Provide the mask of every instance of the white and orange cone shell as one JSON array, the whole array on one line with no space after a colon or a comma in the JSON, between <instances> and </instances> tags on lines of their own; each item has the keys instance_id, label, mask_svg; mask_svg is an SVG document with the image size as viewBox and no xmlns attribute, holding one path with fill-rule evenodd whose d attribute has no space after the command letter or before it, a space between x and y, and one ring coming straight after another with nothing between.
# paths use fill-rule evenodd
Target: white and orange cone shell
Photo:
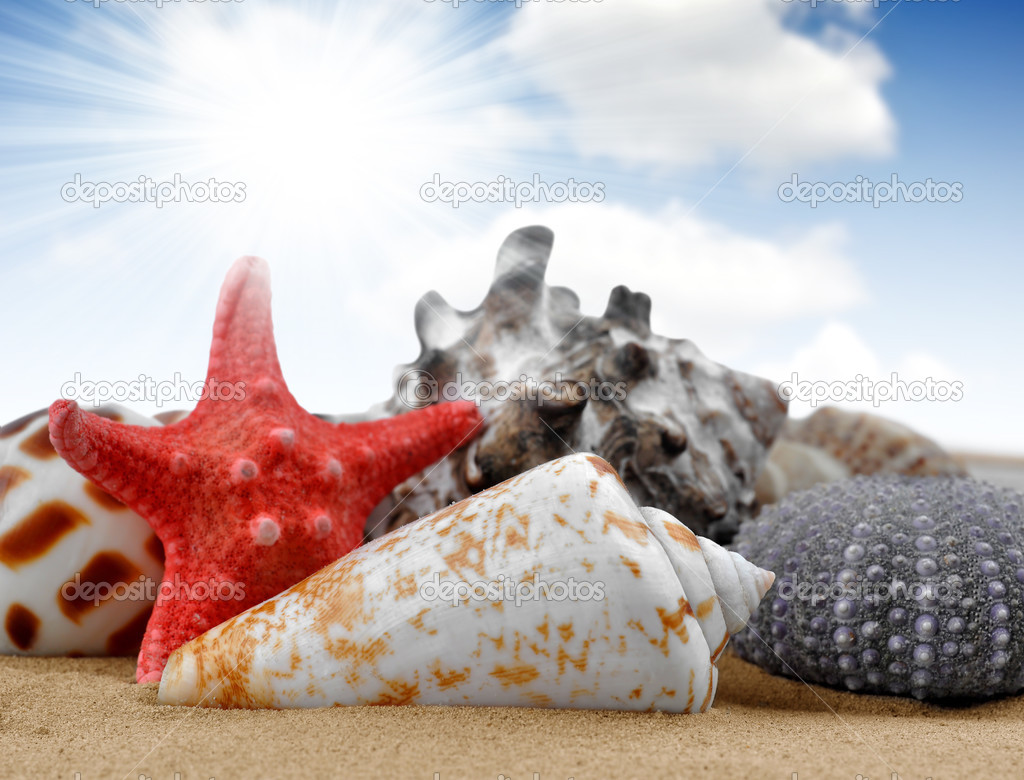
<instances>
[{"instance_id":1,"label":"white and orange cone shell","mask_svg":"<svg viewBox=\"0 0 1024 780\"><path fill-rule=\"evenodd\" d=\"M160 683L159 701L165 704L275 708L386 704L493 705L696 712L710 708L717 685L716 661L732 633L742 628L773 580L773 575L693 533L666 512L636 506L615 471L596 455L579 454L552 461L404 527L349 554L277 596L229 620L173 652Z\"/></svg>"}]
</instances>

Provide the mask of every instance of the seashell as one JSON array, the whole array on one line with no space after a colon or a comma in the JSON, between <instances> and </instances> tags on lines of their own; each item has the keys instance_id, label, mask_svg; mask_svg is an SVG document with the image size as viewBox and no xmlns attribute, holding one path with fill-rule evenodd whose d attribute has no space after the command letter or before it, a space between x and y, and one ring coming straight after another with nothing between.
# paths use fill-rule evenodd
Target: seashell
<instances>
[{"instance_id":1,"label":"seashell","mask_svg":"<svg viewBox=\"0 0 1024 780\"><path fill-rule=\"evenodd\" d=\"M771 448L764 466L755 483L755 495L760 505L773 504L789 493L807 489L821 482L831 482L853 476L848 466L821 448L779 437Z\"/></svg>"},{"instance_id":2,"label":"seashell","mask_svg":"<svg viewBox=\"0 0 1024 780\"><path fill-rule=\"evenodd\" d=\"M773 673L864 693L911 695L920 699L983 699L1024 690L1024 527L1021 516L1024 494L963 477L860 476L794 493L765 508L757 519L743 523L733 548L754 563L777 573L775 584L733 645L739 655Z\"/></svg>"},{"instance_id":3,"label":"seashell","mask_svg":"<svg viewBox=\"0 0 1024 780\"><path fill-rule=\"evenodd\" d=\"M227 707L302 707L375 704L493 705L697 712L711 707L717 684L716 660L771 584L772 576L706 539L701 539L661 509L638 508L614 470L596 455L578 454L548 462L357 549L279 595L231 619L177 649L168 660L158 692L161 703Z\"/></svg>"},{"instance_id":4,"label":"seashell","mask_svg":"<svg viewBox=\"0 0 1024 780\"><path fill-rule=\"evenodd\" d=\"M54 449L48 435L48 412L45 408L0 428L0 614L5 624L0 636L0 653L42 655L130 655L137 651L156 592L144 583L160 583L163 570L163 548L141 517L70 468ZM95 409L97 414L134 425L156 426L180 413L162 414L163 420L146 417L114 404Z\"/></svg>"},{"instance_id":5,"label":"seashell","mask_svg":"<svg viewBox=\"0 0 1024 780\"><path fill-rule=\"evenodd\" d=\"M695 532L725 542L755 507L753 485L768 450L786 416L786 407L769 381L726 368L704 356L690 340L666 338L650 332L651 298L620 285L612 291L604 314L598 317L581 315L577 294L566 288L549 286L543 281L553 242L552 231L536 225L513 232L500 247L493 282L478 309L458 312L436 292L428 292L416 306L415 324L422 351L413 363L397 367L395 397L369 411L368 416L388 416L448 397L447 391L489 382L497 399L481 390L477 398L489 426L473 443L399 486L368 520L366 533L371 539L549 460L578 451L593 451L616 467L638 503L666 510Z\"/></svg>"},{"instance_id":6,"label":"seashell","mask_svg":"<svg viewBox=\"0 0 1024 780\"><path fill-rule=\"evenodd\" d=\"M901 474L909 476L967 476L965 469L935 442L892 420L873 414L848 412L834 407L824 407L807 417L799 420L789 419L769 453L765 467L758 477L755 490L760 505L775 503L789 492L806 489L819 482L831 481L861 474Z\"/></svg>"}]
</instances>

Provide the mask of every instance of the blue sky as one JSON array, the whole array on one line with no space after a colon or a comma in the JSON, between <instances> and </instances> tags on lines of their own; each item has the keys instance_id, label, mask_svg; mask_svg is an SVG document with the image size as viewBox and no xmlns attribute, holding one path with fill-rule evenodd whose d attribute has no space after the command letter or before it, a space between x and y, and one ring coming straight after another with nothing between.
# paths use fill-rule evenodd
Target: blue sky
<instances>
[{"instance_id":1,"label":"blue sky","mask_svg":"<svg viewBox=\"0 0 1024 780\"><path fill-rule=\"evenodd\" d=\"M1024 10L1007 2L784 2L780 0L608 0L572 3L387 0L372 2L77 2L44 0L0 5L0 284L6 367L0 378L0 418L11 419L52 402L77 372L91 381L203 380L219 282L236 256L258 253L271 263L280 357L292 391L307 409L338 414L359 412L390 394L392 371L419 351L411 318L416 299L433 287L459 308L473 308L485 294L500 238L514 228L541 221L557 233L547 280L576 288L586 314L602 312L610 289L621 282L652 294L654 326L663 335L692 338L712 359L780 381L797 372L806 381L901 378L963 383L961 401L882 402L875 411L907 423L953 448L1023 454L1021 269L1015 185L1021 180L1022 57L1015 50ZM419 191L435 174L447 182L494 182L499 178L600 184L600 203L425 203ZM795 174L801 182L901 181L959 184L960 202L810 204L780 201L778 188ZM181 181L245 185L241 202L89 203L60 197L76 174L88 182Z\"/></svg>"}]
</instances>

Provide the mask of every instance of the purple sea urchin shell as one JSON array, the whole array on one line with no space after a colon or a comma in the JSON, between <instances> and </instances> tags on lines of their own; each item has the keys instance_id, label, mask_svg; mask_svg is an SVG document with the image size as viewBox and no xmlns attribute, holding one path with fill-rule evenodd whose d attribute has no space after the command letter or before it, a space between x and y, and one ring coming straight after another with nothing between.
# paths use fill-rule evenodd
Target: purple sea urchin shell
<instances>
[{"instance_id":1,"label":"purple sea urchin shell","mask_svg":"<svg viewBox=\"0 0 1024 780\"><path fill-rule=\"evenodd\" d=\"M776 581L743 632L734 637L733 646L739 655L773 673L858 692L909 695L922 699L983 699L1024 690L1024 524L1021 519L1024 495L968 478L861 476L790 494L741 526L733 548L752 563L776 573Z\"/></svg>"}]
</instances>

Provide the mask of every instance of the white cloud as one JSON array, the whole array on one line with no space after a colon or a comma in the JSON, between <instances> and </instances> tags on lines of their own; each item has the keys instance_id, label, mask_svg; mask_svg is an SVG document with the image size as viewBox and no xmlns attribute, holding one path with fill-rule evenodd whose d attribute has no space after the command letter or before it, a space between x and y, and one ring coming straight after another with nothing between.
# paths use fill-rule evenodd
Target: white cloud
<instances>
[{"instance_id":1,"label":"white cloud","mask_svg":"<svg viewBox=\"0 0 1024 780\"><path fill-rule=\"evenodd\" d=\"M767 325L848 309L868 299L866 286L856 266L843 252L844 232L836 227L816 228L784 242L745 234L681 213L676 205L651 216L628 206L610 204L563 205L521 209L497 219L490 226L451 240L413 238L407 251L396 253L395 258L416 258L415 264L407 260L380 278L388 280L380 295L353 294L345 308L384 331L408 328L412 316L394 319L392 311L410 311L415 300L429 289L437 289L455 308L468 309L479 305L492 279L495 255L503 239L515 229L532 224L545 224L555 231L555 242L546 278L549 284L571 287L580 297L582 313L597 316L603 312L612 288L621 284L652 297L652 326L660 335L691 338L710 356L724 361ZM382 296L392 303L380 306Z\"/></svg>"},{"instance_id":2,"label":"white cloud","mask_svg":"<svg viewBox=\"0 0 1024 780\"><path fill-rule=\"evenodd\" d=\"M840 321L829 321L824 324L811 341L795 350L791 358L777 362L767 362L755 367L754 372L780 383L792 382L815 383L825 393L824 383L859 383L862 377L871 383L871 394L859 399L829 397L814 403L793 399L790 403L790 416L797 418L804 417L823 405L837 406L852 411L864 411L893 419L941 442L963 441L962 432L971 419L986 418L984 399L967 392L964 372L937 356L923 351L917 351L898 356L884 357L848 324ZM953 383L959 383L960 391L943 398L944 391L933 392L918 401L906 400L906 393L926 393L929 379L954 389ZM903 392L901 400L885 400L880 393ZM836 394L846 395L850 384L843 388L836 387Z\"/></svg>"},{"instance_id":3,"label":"white cloud","mask_svg":"<svg viewBox=\"0 0 1024 780\"><path fill-rule=\"evenodd\" d=\"M814 382L851 381L859 374L867 377L878 378L883 374L883 366L875 353L851 326L841 322L828 321L810 342L796 349L792 357L781 362L765 363L758 367L757 373L779 381L788 380L794 372L803 380ZM794 401L793 410L798 416L806 411L810 411L810 407L800 409L799 402Z\"/></svg>"},{"instance_id":4,"label":"white cloud","mask_svg":"<svg viewBox=\"0 0 1024 780\"><path fill-rule=\"evenodd\" d=\"M929 354L921 352L914 352L905 356L902 361L903 371L907 376L918 380L930 378L943 381L952 381L958 378L959 372L949 364Z\"/></svg>"},{"instance_id":5,"label":"white cloud","mask_svg":"<svg viewBox=\"0 0 1024 780\"><path fill-rule=\"evenodd\" d=\"M833 23L818 41L785 27L777 0L635 0L601 3L531 3L524 6L501 44L542 91L556 95L572 114L563 128L583 155L612 158L631 165L690 165L735 160L756 145L749 162L771 168L847 156L879 157L894 150L895 123L878 89L891 68L869 39L858 44L852 33Z\"/></svg>"}]
</instances>

